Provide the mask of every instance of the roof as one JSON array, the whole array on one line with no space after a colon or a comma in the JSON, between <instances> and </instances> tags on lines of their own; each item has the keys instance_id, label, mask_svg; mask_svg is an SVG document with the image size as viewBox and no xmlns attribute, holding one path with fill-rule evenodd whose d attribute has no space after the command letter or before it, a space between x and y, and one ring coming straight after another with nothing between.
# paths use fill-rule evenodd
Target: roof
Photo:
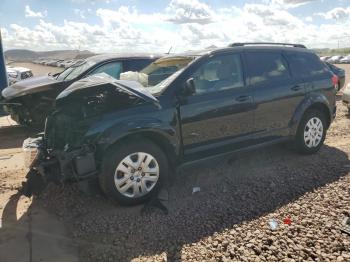
<instances>
[{"instance_id":1,"label":"roof","mask_svg":"<svg viewBox=\"0 0 350 262\"><path fill-rule=\"evenodd\" d=\"M88 58L85 59L88 61L92 61L96 63L102 62L106 60L121 59L121 60L126 59L147 59L151 58L157 59L163 56L164 55L159 54L141 53L120 53L116 54L103 54L92 56Z\"/></svg>"},{"instance_id":2,"label":"roof","mask_svg":"<svg viewBox=\"0 0 350 262\"><path fill-rule=\"evenodd\" d=\"M305 48L297 47L286 46L270 45L249 45L245 46L235 46L231 47L217 48L213 50L210 51L210 53L217 53L225 51L238 50L266 50L271 50L269 51L278 50L293 51L300 52L304 52L313 53L313 51L309 49Z\"/></svg>"}]
</instances>

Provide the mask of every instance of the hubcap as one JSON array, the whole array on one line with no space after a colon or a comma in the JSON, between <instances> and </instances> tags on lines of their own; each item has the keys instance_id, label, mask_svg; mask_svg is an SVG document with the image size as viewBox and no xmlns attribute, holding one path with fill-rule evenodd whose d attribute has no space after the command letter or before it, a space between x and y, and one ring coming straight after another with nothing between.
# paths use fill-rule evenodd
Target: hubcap
<instances>
[{"instance_id":1,"label":"hubcap","mask_svg":"<svg viewBox=\"0 0 350 262\"><path fill-rule=\"evenodd\" d=\"M129 155L124 158L118 165L115 171L114 178L115 185L118 191L123 195L132 198L136 198L141 197L149 193L153 189L157 182L159 178L159 166L155 158L151 155L147 153L141 152L137 152Z\"/></svg>"},{"instance_id":2,"label":"hubcap","mask_svg":"<svg viewBox=\"0 0 350 262\"><path fill-rule=\"evenodd\" d=\"M320 144L323 134L323 126L322 122L319 118L315 117L312 117L307 123L304 129L304 141L307 147L311 148L316 147Z\"/></svg>"}]
</instances>

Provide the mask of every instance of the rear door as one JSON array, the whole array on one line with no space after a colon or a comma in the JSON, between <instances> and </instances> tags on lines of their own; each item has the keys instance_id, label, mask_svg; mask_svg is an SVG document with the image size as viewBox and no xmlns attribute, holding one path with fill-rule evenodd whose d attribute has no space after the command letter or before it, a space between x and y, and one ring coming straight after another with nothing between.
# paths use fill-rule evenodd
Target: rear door
<instances>
[{"instance_id":1,"label":"rear door","mask_svg":"<svg viewBox=\"0 0 350 262\"><path fill-rule=\"evenodd\" d=\"M238 141L249 134L253 129L253 104L251 92L245 84L241 55L237 53L214 55L203 62L185 79L193 78L196 90L196 93L185 98L180 105L180 110L184 153L187 156L201 152L202 153L214 154L213 149L218 149Z\"/></svg>"},{"instance_id":2,"label":"rear door","mask_svg":"<svg viewBox=\"0 0 350 262\"><path fill-rule=\"evenodd\" d=\"M248 76L248 81L253 94L255 107L254 116L254 130L259 138L268 139L273 139L289 134L288 127L296 108L303 98L305 93L304 81L293 79L287 62L281 51L277 50L268 51L258 51L246 51L244 56L246 61Z\"/></svg>"}]
</instances>

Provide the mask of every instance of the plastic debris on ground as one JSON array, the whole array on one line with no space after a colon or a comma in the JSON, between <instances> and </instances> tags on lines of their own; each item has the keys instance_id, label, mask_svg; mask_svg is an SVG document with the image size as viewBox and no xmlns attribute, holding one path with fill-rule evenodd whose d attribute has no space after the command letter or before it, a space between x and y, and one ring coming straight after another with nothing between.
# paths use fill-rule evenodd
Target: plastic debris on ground
<instances>
[{"instance_id":1,"label":"plastic debris on ground","mask_svg":"<svg viewBox=\"0 0 350 262\"><path fill-rule=\"evenodd\" d=\"M283 219L283 223L289 225L291 225L292 222L290 218L288 217L287 217Z\"/></svg>"},{"instance_id":2,"label":"plastic debris on ground","mask_svg":"<svg viewBox=\"0 0 350 262\"><path fill-rule=\"evenodd\" d=\"M343 220L342 222L342 226L341 231L350 235L350 217L346 216Z\"/></svg>"},{"instance_id":3,"label":"plastic debris on ground","mask_svg":"<svg viewBox=\"0 0 350 262\"><path fill-rule=\"evenodd\" d=\"M268 223L270 227L271 230L276 230L278 227L278 222L274 219L270 219Z\"/></svg>"},{"instance_id":4,"label":"plastic debris on ground","mask_svg":"<svg viewBox=\"0 0 350 262\"><path fill-rule=\"evenodd\" d=\"M197 193L201 191L201 188L199 187L193 187L192 194L193 194Z\"/></svg>"}]
</instances>

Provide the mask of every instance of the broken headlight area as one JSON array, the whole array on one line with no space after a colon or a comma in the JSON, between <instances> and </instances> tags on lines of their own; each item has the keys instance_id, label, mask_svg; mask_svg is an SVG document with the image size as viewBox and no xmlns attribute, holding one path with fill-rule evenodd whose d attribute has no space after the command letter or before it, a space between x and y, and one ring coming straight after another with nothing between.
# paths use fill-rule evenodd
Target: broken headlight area
<instances>
[{"instance_id":1,"label":"broken headlight area","mask_svg":"<svg viewBox=\"0 0 350 262\"><path fill-rule=\"evenodd\" d=\"M40 194L50 182L57 184L61 184L67 181L78 181L89 178L97 174L94 152L94 148L87 145L83 145L79 148L69 151L54 150L52 151L46 148L44 139L40 137L41 138L30 139L32 138L27 139L23 147L25 154L29 154L30 161L33 161L29 165L30 169L26 177L27 181L22 184L21 194L29 197L31 196Z\"/></svg>"}]
</instances>

